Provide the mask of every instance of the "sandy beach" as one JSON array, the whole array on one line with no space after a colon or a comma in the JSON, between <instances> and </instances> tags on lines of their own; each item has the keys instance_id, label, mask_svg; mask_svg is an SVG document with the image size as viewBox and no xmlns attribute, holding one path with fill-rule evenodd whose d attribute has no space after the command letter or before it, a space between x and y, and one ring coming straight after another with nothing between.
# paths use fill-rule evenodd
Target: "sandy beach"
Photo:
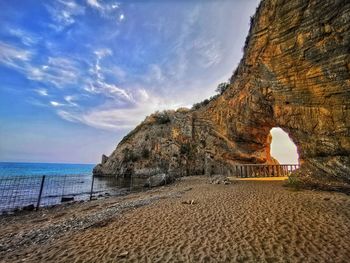
<instances>
[{"instance_id":1,"label":"sandy beach","mask_svg":"<svg viewBox=\"0 0 350 263\"><path fill-rule=\"evenodd\" d=\"M139 193L52 208L15 216L0 217L0 262L345 262L349 262L350 254L350 197L345 194L304 190L298 191L284 187L282 181L238 181L228 185L220 184L210 184L207 177L187 177L180 180L174 184Z\"/></svg>"}]
</instances>

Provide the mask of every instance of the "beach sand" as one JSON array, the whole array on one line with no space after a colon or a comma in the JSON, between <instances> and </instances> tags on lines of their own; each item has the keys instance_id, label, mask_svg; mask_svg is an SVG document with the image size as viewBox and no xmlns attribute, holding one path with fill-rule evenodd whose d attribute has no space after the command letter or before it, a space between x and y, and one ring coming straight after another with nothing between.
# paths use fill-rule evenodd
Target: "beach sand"
<instances>
[{"instance_id":1,"label":"beach sand","mask_svg":"<svg viewBox=\"0 0 350 263\"><path fill-rule=\"evenodd\" d=\"M173 185L157 188L150 191L77 204L42 210L23 215L0 218L0 262L345 262L350 262L350 197L345 194L305 190L297 191L284 187L282 181L236 181L230 185L216 184L209 184L206 177L187 177L180 180Z\"/></svg>"}]
</instances>

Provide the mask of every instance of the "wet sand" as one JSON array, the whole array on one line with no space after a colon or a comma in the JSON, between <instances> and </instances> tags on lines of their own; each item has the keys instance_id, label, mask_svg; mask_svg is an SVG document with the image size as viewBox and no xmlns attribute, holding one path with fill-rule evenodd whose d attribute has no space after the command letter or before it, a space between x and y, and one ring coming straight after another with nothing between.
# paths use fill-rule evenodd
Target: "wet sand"
<instances>
[{"instance_id":1,"label":"wet sand","mask_svg":"<svg viewBox=\"0 0 350 263\"><path fill-rule=\"evenodd\" d=\"M305 190L297 191L283 187L282 181L238 181L228 185L208 183L208 179L203 177L187 177L173 185L123 197L118 197L33 212L25 215L0 218L0 262L345 262L350 262L350 197L345 194Z\"/></svg>"}]
</instances>

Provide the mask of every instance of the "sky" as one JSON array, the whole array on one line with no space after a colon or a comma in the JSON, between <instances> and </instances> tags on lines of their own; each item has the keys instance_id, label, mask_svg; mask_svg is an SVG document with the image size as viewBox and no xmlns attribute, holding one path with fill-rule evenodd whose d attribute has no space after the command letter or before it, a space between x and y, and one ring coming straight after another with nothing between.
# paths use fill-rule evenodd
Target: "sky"
<instances>
[{"instance_id":1,"label":"sky","mask_svg":"<svg viewBox=\"0 0 350 263\"><path fill-rule=\"evenodd\" d=\"M125 135L149 114L157 110L190 107L194 103L214 95L216 86L230 77L242 56L242 49L249 27L250 16L254 14L259 0L187 0L133 0L123 1L91 0L13 0L0 2L0 161L99 163L102 153L110 154Z\"/></svg>"},{"instance_id":2,"label":"sky","mask_svg":"<svg viewBox=\"0 0 350 263\"><path fill-rule=\"evenodd\" d=\"M285 131L278 127L273 127L270 132L272 136L271 149L271 156L278 160L280 164L297 164L299 163L298 159L299 159L297 148L293 141Z\"/></svg>"}]
</instances>

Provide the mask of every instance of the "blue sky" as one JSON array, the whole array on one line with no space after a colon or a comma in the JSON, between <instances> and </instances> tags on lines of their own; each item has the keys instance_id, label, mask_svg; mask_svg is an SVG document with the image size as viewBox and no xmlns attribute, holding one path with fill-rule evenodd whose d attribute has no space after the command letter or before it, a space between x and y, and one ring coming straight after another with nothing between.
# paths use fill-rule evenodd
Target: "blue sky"
<instances>
[{"instance_id":1,"label":"blue sky","mask_svg":"<svg viewBox=\"0 0 350 263\"><path fill-rule=\"evenodd\" d=\"M102 153L110 154L121 138L147 115L157 110L189 106L214 94L217 84L229 78L242 56L242 49L249 27L250 16L254 13L259 0L207 0L203 1L149 0L110 1L94 0L13 0L0 2L0 122L0 161L24 161L94 163L99 162Z\"/></svg>"}]
</instances>

